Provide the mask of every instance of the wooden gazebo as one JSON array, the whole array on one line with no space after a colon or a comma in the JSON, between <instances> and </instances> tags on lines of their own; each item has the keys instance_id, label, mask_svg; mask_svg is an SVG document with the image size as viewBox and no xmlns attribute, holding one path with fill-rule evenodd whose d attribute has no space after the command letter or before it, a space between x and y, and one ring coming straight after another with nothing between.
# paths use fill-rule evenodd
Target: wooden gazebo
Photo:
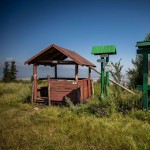
<instances>
[{"instance_id":1,"label":"wooden gazebo","mask_svg":"<svg viewBox=\"0 0 150 150\"><path fill-rule=\"evenodd\" d=\"M50 104L55 103L64 103L67 96L73 103L77 103L81 101L80 100L84 101L88 99L92 96L92 88L91 71L91 67L95 67L95 65L89 61L73 51L66 49L56 45L53 44L48 47L37 54L25 62L25 64L29 64L27 65L33 64L33 76L34 80L33 84L32 101L35 102L44 102L50 105ZM47 78L41 78L47 80L47 86L39 88L38 89L37 81L41 79L37 77L37 67L40 65L49 66L54 67L55 76L54 78L50 78L50 76L47 76ZM60 65L74 65L75 67L75 78L58 78L57 75L57 66ZM79 64L81 66L87 66L89 71L88 72L88 78L78 78L78 68Z\"/></svg>"}]
</instances>

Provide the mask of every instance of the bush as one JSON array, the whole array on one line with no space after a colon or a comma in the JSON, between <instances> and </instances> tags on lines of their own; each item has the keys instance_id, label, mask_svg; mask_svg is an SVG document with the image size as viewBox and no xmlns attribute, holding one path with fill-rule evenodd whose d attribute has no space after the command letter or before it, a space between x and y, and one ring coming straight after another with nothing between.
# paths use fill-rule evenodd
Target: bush
<instances>
[{"instance_id":1,"label":"bush","mask_svg":"<svg viewBox=\"0 0 150 150\"><path fill-rule=\"evenodd\" d=\"M114 87L111 87L109 93L110 93L110 97L112 98L114 102L116 107L116 111L121 112L124 114L125 114L134 109L141 109L142 107L142 93L139 91L135 91L134 90L135 94L132 94L127 92L120 89L119 91L115 91Z\"/></svg>"}]
</instances>

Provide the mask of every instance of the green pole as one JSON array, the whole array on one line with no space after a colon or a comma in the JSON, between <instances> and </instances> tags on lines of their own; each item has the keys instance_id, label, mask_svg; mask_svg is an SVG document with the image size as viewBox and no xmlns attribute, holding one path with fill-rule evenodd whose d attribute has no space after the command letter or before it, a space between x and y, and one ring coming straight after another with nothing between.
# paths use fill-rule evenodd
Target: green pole
<instances>
[{"instance_id":1,"label":"green pole","mask_svg":"<svg viewBox=\"0 0 150 150\"><path fill-rule=\"evenodd\" d=\"M109 80L109 71L107 71L106 74L106 96L108 96L108 92ZM109 60L109 54L107 58L106 56L106 61L108 64Z\"/></svg>"},{"instance_id":2,"label":"green pole","mask_svg":"<svg viewBox=\"0 0 150 150\"><path fill-rule=\"evenodd\" d=\"M103 99L104 95L104 65L102 61L101 64L101 88L100 99ZM104 59L104 57L101 57L101 59Z\"/></svg>"},{"instance_id":3,"label":"green pole","mask_svg":"<svg viewBox=\"0 0 150 150\"><path fill-rule=\"evenodd\" d=\"M143 53L143 105L145 110L148 110L148 54L147 53Z\"/></svg>"}]
</instances>

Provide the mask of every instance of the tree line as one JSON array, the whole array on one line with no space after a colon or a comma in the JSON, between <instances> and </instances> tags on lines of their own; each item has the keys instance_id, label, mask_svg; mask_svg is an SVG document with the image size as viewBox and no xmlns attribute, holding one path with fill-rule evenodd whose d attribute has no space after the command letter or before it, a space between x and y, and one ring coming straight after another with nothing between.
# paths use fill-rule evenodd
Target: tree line
<instances>
[{"instance_id":1,"label":"tree line","mask_svg":"<svg viewBox=\"0 0 150 150\"><path fill-rule=\"evenodd\" d=\"M3 72L3 74L2 81L7 83L8 82L12 82L16 81L17 77L17 72L18 72L16 68L16 64L15 61L11 61L11 62L6 61L4 65Z\"/></svg>"}]
</instances>

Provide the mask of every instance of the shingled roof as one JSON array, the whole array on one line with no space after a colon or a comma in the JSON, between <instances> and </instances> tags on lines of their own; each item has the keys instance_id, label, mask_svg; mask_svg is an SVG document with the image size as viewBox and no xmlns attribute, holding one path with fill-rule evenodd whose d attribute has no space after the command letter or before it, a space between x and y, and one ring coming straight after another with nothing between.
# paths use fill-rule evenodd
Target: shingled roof
<instances>
[{"instance_id":1,"label":"shingled roof","mask_svg":"<svg viewBox=\"0 0 150 150\"><path fill-rule=\"evenodd\" d=\"M52 62L57 61L62 61L66 59L66 58L70 58L73 62L82 66L90 66L95 67L95 65L75 52L61 47L54 44L51 45L40 52L25 62L25 64L32 64L36 63L40 65L43 65L43 61L44 62L45 62L44 64L49 65L47 64L52 64Z\"/></svg>"}]
</instances>

